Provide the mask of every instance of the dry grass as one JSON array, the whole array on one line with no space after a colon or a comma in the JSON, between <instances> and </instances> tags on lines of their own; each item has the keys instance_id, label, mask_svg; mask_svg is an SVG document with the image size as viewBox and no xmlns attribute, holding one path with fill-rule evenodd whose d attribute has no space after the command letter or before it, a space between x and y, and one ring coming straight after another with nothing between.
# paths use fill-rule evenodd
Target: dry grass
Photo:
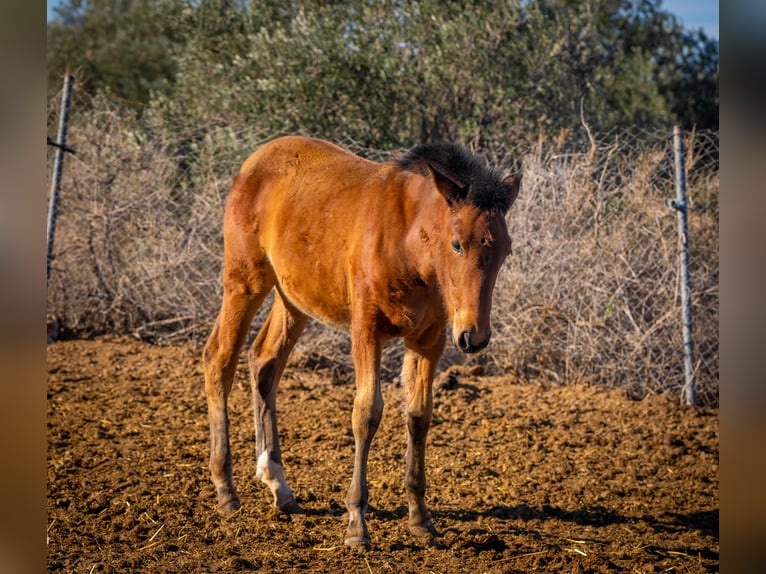
<instances>
[{"instance_id":1,"label":"dry grass","mask_svg":"<svg viewBox=\"0 0 766 574\"><path fill-rule=\"evenodd\" d=\"M634 396L663 392L680 393L683 383L677 236L674 214L664 203L674 196L671 134L633 133L612 134L578 145L568 138L563 141L541 140L510 155L504 144L485 152L507 166L523 166L523 192L508 218L514 241L514 255L502 272L495 291L493 343L488 351L468 361L468 366L478 363L488 372L510 371L522 379L562 385L582 381L624 389ZM66 161L47 311L56 317L63 330L75 333L117 332L160 341L183 339L203 341L212 325L220 298L221 221L225 195L241 160L269 136L249 129L225 126L168 133L143 120L106 111L75 119L68 142L78 151ZM718 405L718 134L691 134L687 140L691 249L698 398L705 405ZM312 323L297 349L297 360L308 366L328 369L336 379L351 376L348 336ZM400 344L389 344L384 355L384 376L396 377L402 353ZM377 160L389 156L385 153L365 150L351 142L340 143ZM441 368L466 360L454 350L447 351ZM256 317L255 330L265 315Z\"/></svg>"}]
</instances>

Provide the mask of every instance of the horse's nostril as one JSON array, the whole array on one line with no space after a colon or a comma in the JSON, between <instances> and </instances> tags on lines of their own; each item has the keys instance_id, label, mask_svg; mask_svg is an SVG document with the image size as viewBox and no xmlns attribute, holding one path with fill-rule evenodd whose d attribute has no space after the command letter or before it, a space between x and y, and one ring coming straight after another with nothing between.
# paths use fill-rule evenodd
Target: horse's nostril
<instances>
[{"instance_id":1,"label":"horse's nostril","mask_svg":"<svg viewBox=\"0 0 766 574\"><path fill-rule=\"evenodd\" d=\"M460 334L456 339L456 344L461 351L465 353L475 353L485 348L489 342L490 337L489 335L483 340L477 344L472 341L472 334L470 330L468 330L460 333Z\"/></svg>"},{"instance_id":2,"label":"horse's nostril","mask_svg":"<svg viewBox=\"0 0 766 574\"><path fill-rule=\"evenodd\" d=\"M459 345L462 351L467 352L471 349L470 336L470 332L465 331L460 334L459 340Z\"/></svg>"}]
</instances>

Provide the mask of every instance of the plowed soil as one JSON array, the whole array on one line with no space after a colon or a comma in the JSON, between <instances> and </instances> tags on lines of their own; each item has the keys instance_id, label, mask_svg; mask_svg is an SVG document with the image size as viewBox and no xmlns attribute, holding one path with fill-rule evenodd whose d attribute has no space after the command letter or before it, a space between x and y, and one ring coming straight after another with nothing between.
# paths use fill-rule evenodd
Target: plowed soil
<instances>
[{"instance_id":1,"label":"plowed soil","mask_svg":"<svg viewBox=\"0 0 766 574\"><path fill-rule=\"evenodd\" d=\"M403 487L405 435L401 390L395 380L384 383L384 419L372 447L369 465L371 507L367 517L374 546L368 552L343 547L345 492L351 477L353 442L350 426L354 384L334 384L327 372L289 366L279 390L280 435L287 478L305 513L286 516L271 510L271 495L256 478L251 403L246 366L242 361L230 402L235 481L244 507L230 519L218 516L207 467L208 447L207 410L199 350L189 347L158 347L122 338L56 342L48 346L47 468L48 572L279 572L296 570L357 573L403 572L715 572L719 566L719 411L682 407L676 397L651 396L636 402L622 392L579 385L564 387L520 384L506 377L484 377L457 369L441 375L435 393L435 414L427 452L428 500L439 535L429 540L415 538L408 532Z\"/></svg>"}]
</instances>

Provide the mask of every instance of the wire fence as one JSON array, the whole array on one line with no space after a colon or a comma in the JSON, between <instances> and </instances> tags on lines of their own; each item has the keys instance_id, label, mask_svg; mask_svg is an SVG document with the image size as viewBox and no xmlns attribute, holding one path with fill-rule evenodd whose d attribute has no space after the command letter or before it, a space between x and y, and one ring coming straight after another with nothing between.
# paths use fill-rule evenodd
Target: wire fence
<instances>
[{"instance_id":1,"label":"wire fence","mask_svg":"<svg viewBox=\"0 0 766 574\"><path fill-rule=\"evenodd\" d=\"M580 132L530 142L500 142L479 151L499 166L523 170L522 193L508 217L515 250L498 277L493 306L493 342L485 352L468 358L449 348L439 367L480 365L487 373L508 373L522 380L553 384L583 382L625 389L632 397L664 392L681 393L684 382L676 219L665 200L675 197L672 131L621 131L593 136L585 127ZM221 296L222 216L226 194L243 159L275 134L241 125L177 126L172 130L148 118L103 106L73 119L68 144L78 152L68 158L61 186L61 198L46 309L56 334L128 333L154 342L204 341L214 322ZM718 132L688 133L685 139L697 393L699 404L718 406L718 165ZM294 353L294 363L325 370L337 381L352 377L349 336L311 322ZM401 362L403 345L392 342L384 350L383 377L396 378ZM371 150L351 140L334 140L347 149L374 160L388 160L394 151ZM56 125L58 96L49 102L48 125ZM264 321L269 300L254 321L251 337ZM49 147L48 172L50 178L53 152Z\"/></svg>"}]
</instances>

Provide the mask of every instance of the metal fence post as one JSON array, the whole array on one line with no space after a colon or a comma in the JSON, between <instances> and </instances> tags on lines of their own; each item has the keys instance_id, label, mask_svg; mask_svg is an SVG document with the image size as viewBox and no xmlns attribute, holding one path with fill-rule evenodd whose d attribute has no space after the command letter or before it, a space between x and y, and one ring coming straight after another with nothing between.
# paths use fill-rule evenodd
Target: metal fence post
<instances>
[{"instance_id":1,"label":"metal fence post","mask_svg":"<svg viewBox=\"0 0 766 574\"><path fill-rule=\"evenodd\" d=\"M53 247L59 199L60 185L63 168L64 153L73 151L66 146L66 140L73 80L73 76L67 75L64 80L64 84L58 131L57 142L48 142L56 147L51 188L50 193L47 223L47 247L46 270L46 286L49 279L51 263L53 256Z\"/></svg>"},{"instance_id":2,"label":"metal fence post","mask_svg":"<svg viewBox=\"0 0 766 574\"><path fill-rule=\"evenodd\" d=\"M674 126L673 131L674 144L675 166L676 199L668 202L671 207L676 210L678 223L680 272L681 304L683 335L685 384L684 389L684 398L687 405L696 406L696 388L694 378L694 345L692 327L692 313L689 270L688 235L687 202L685 166L685 153L683 139L683 129L679 126Z\"/></svg>"}]
</instances>

